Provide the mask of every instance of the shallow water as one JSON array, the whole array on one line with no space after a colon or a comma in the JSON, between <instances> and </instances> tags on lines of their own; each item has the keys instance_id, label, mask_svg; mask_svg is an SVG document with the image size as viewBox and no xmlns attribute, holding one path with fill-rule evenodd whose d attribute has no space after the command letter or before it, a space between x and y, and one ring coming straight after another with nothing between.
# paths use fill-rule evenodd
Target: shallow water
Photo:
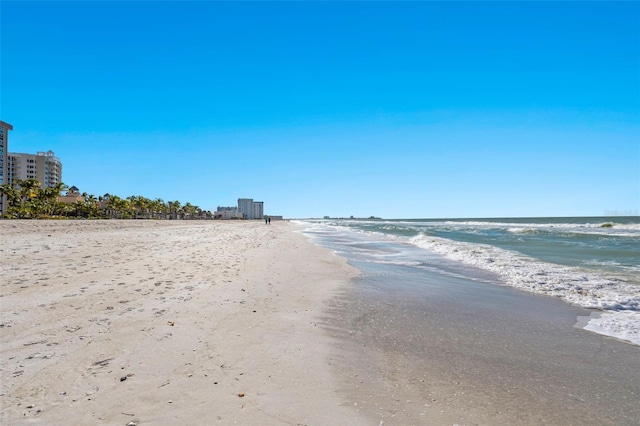
<instances>
[{"instance_id":1,"label":"shallow water","mask_svg":"<svg viewBox=\"0 0 640 426\"><path fill-rule=\"evenodd\" d=\"M317 243L331 248L371 274L375 274L380 265L389 264L410 266L420 271L436 270L449 274L463 276L469 279L514 287L522 290L561 298L572 305L601 310L600 318L592 318L587 327L591 330L640 345L640 217L619 218L568 218L415 220L321 220L300 222L306 231Z\"/></svg>"},{"instance_id":2,"label":"shallow water","mask_svg":"<svg viewBox=\"0 0 640 426\"><path fill-rule=\"evenodd\" d=\"M507 285L497 272L454 260L401 239L390 238L383 234L312 223L306 231L316 243L331 248L363 272L354 286L335 300L326 321L327 326L338 339L341 368L356 374L345 375L347 395L351 403L370 413L372 421L387 424L489 424L495 425L532 424L634 425L640 415L640 347L592 333L575 326L595 310L569 305L560 298L528 293Z\"/></svg>"},{"instance_id":3,"label":"shallow water","mask_svg":"<svg viewBox=\"0 0 640 426\"><path fill-rule=\"evenodd\" d=\"M365 411L369 408L374 424L448 424L535 425L539 424L634 425L640 416L640 347L594 334L574 327L577 317L590 314L588 310L568 305L559 300L527 293L511 288L439 272L417 273L413 267L387 265L372 275L364 273L351 291L336 299L327 323L338 340L343 369L356 373L345 376L350 401Z\"/></svg>"}]
</instances>

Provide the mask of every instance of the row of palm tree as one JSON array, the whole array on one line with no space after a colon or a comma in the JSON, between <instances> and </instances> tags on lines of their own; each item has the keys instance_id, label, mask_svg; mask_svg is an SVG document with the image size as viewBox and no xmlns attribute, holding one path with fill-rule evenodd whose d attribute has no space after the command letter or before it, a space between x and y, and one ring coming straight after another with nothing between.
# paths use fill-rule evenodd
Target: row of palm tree
<instances>
[{"instance_id":1,"label":"row of palm tree","mask_svg":"<svg viewBox=\"0 0 640 426\"><path fill-rule=\"evenodd\" d=\"M166 202L160 198L150 199L143 196L130 196L126 198L107 194L98 197L88 193L79 194L76 201L72 203L64 202L60 200L61 193L69 188L65 184L59 183L52 187L42 189L40 181L33 179L24 180L16 179L13 186L9 184L0 185L0 194L6 197L7 204L3 217L7 218L28 219L65 217L76 218L153 219L212 219L213 215L210 211L206 211L188 202L182 205L180 201L170 201Z\"/></svg>"}]
</instances>

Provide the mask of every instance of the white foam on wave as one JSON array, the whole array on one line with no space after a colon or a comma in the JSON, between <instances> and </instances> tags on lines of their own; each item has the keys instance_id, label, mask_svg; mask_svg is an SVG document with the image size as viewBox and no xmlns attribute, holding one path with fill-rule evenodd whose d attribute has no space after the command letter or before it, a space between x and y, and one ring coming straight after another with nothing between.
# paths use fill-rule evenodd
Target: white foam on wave
<instances>
[{"instance_id":1,"label":"white foam on wave","mask_svg":"<svg viewBox=\"0 0 640 426\"><path fill-rule=\"evenodd\" d=\"M607 235L619 235L635 237L640 236L640 224L636 223L603 222L585 223L561 223L507 222L487 222L474 220L462 221L456 221L449 220L441 222L433 222L433 224L442 225L468 230L470 228L481 228L488 229L497 228L506 229L510 232L520 233L521 232L530 232L535 230L556 231L563 231L588 234Z\"/></svg>"},{"instance_id":2,"label":"white foam on wave","mask_svg":"<svg viewBox=\"0 0 640 426\"><path fill-rule=\"evenodd\" d=\"M488 245L460 242L425 235L419 235L410 239L413 244L444 256L449 259L496 273L507 285L531 292L559 297L574 305L601 310L607 313L598 320L592 320L591 331L606 330L605 334L623 339L640 345L640 285L633 284L620 277L613 277L591 271L585 271L578 268L548 263L511 251Z\"/></svg>"},{"instance_id":3,"label":"white foam on wave","mask_svg":"<svg viewBox=\"0 0 640 426\"><path fill-rule=\"evenodd\" d=\"M504 222L464 221L445 221L438 224L443 224L454 229L463 229L468 232L474 228L483 229L492 229L496 228L505 229L509 232L517 234L524 233L549 232L559 232L579 234L611 236L640 238L640 224L630 223L601 222L591 223L526 223Z\"/></svg>"},{"instance_id":4,"label":"white foam on wave","mask_svg":"<svg viewBox=\"0 0 640 426\"><path fill-rule=\"evenodd\" d=\"M609 229L614 228L636 230L640 230L640 224L636 223L621 223L613 221L608 221L602 222L598 221L581 223L559 222L559 223L546 222L542 223L530 222L513 222L491 221L478 221L474 220L468 221L459 221L447 220L438 223L441 223L454 225L473 226L503 227L517 226L535 228L539 227L542 228L598 228Z\"/></svg>"},{"instance_id":5,"label":"white foam on wave","mask_svg":"<svg viewBox=\"0 0 640 426\"><path fill-rule=\"evenodd\" d=\"M635 274L636 276L640 276L640 264L633 266L623 265L622 263L612 260L604 261L596 259L585 260L584 264L594 266L600 268L605 268L609 267L628 272L630 274Z\"/></svg>"},{"instance_id":6,"label":"white foam on wave","mask_svg":"<svg viewBox=\"0 0 640 426\"><path fill-rule=\"evenodd\" d=\"M640 322L640 312L628 311L621 311L617 312L607 312L603 313L597 318L591 318L584 328L589 331L623 340L640 346L640 330L636 327Z\"/></svg>"}]
</instances>

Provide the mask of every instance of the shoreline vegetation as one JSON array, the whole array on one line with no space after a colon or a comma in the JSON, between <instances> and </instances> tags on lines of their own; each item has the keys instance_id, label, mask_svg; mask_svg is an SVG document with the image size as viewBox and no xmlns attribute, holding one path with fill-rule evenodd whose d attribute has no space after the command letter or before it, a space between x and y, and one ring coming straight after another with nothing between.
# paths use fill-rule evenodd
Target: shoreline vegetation
<instances>
[{"instance_id":1,"label":"shoreline vegetation","mask_svg":"<svg viewBox=\"0 0 640 426\"><path fill-rule=\"evenodd\" d=\"M7 219L69 219L73 218L96 219L157 219L161 220L180 219L208 220L214 218L214 214L188 202L183 204L179 201L165 201L161 198L151 199L140 195L123 198L116 195L107 194L97 197L93 194L83 193L78 193L69 200L60 200L68 197L62 197L61 193L69 188L63 183L59 183L52 187L42 188L41 183L35 179L28 179L24 180L16 179L13 186L9 184L0 185L0 195L6 196L7 206L2 218Z\"/></svg>"}]
</instances>

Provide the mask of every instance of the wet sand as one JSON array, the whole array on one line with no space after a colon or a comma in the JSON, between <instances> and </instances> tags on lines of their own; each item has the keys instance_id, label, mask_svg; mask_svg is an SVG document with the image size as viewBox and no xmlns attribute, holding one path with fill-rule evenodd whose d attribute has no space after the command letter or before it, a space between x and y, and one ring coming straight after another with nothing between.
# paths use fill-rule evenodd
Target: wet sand
<instances>
[{"instance_id":1,"label":"wet sand","mask_svg":"<svg viewBox=\"0 0 640 426\"><path fill-rule=\"evenodd\" d=\"M569 306L557 299L524 293L514 289L435 273L417 275L408 268L392 266L383 274L365 275L358 284L336 300L324 323L343 343L336 364L344 373L343 391L349 400L371 419L371 424L425 425L638 425L640 419L640 347L575 328L577 317L591 314L586 310Z\"/></svg>"}]
</instances>

